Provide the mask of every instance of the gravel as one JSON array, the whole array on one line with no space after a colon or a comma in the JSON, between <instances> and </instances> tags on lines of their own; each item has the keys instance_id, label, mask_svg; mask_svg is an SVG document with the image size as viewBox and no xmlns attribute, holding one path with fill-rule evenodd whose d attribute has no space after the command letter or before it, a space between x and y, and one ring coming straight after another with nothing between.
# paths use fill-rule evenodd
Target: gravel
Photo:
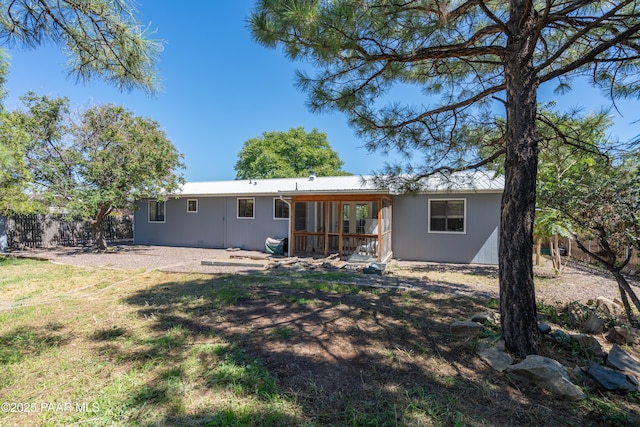
<instances>
[{"instance_id":1,"label":"gravel","mask_svg":"<svg viewBox=\"0 0 640 427\"><path fill-rule=\"evenodd\" d=\"M53 262L78 266L141 270L157 270L167 272L215 274L245 274L264 270L264 266L270 261L270 256L262 252L254 251L156 246L128 245L111 246L106 252L100 252L90 248L73 248L61 247L50 249L41 249L14 251L11 255L51 260ZM602 296L613 300L618 297L618 286L608 273L589 266L573 263L566 266L561 276L555 276L549 265L545 264L534 269L536 276L543 279L538 281L536 288L537 300L548 303L578 301L585 303L589 300ZM475 266L393 261L400 269L418 266L427 269L456 269L474 274L497 277L498 271L497 266ZM497 296L498 291L495 286L464 284L465 288L474 290L479 294ZM631 286L639 293L640 282L629 277ZM439 289L446 292L452 286L438 287L433 290ZM385 280L385 275L375 281Z\"/></svg>"},{"instance_id":2,"label":"gravel","mask_svg":"<svg viewBox=\"0 0 640 427\"><path fill-rule=\"evenodd\" d=\"M40 249L17 251L10 253L16 256L48 260L58 263L84 267L96 267L137 270L155 270L168 272L216 274L239 273L244 273L263 269L268 260L268 255L259 252L217 249L153 246L135 245L119 245L110 247L106 252L97 251L92 248L77 248L59 247L51 249ZM251 262L244 262L240 265L233 265L238 256L249 258ZM202 265L202 261L214 261L214 265Z\"/></svg>"}]
</instances>

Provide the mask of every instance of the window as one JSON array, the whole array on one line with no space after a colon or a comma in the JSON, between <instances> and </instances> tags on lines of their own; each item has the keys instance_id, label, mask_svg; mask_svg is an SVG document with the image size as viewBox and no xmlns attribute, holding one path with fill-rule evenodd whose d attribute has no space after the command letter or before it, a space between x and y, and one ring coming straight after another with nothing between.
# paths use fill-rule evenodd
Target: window
<instances>
[{"instance_id":1,"label":"window","mask_svg":"<svg viewBox=\"0 0 640 427\"><path fill-rule=\"evenodd\" d=\"M274 219L288 219L289 217L289 205L285 202L282 200L278 198L274 198Z\"/></svg>"},{"instance_id":2,"label":"window","mask_svg":"<svg viewBox=\"0 0 640 427\"><path fill-rule=\"evenodd\" d=\"M187 212L190 213L197 213L198 211L198 200L196 199L188 199L187 202Z\"/></svg>"},{"instance_id":3,"label":"window","mask_svg":"<svg viewBox=\"0 0 640 427\"><path fill-rule=\"evenodd\" d=\"M463 198L456 200L429 200L429 232L442 232L465 233L466 202Z\"/></svg>"},{"instance_id":4,"label":"window","mask_svg":"<svg viewBox=\"0 0 640 427\"><path fill-rule=\"evenodd\" d=\"M237 212L238 218L250 219L254 219L254 210L255 198L238 198L238 208Z\"/></svg>"},{"instance_id":5,"label":"window","mask_svg":"<svg viewBox=\"0 0 640 427\"><path fill-rule=\"evenodd\" d=\"M160 222L165 223L165 202L163 201L150 200L148 203L149 222Z\"/></svg>"}]
</instances>

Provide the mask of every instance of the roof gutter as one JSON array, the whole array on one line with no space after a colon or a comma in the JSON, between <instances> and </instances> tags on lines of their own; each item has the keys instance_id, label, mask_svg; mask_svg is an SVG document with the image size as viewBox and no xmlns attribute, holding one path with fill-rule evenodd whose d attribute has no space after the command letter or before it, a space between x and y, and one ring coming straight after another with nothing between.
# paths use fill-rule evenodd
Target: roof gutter
<instances>
[{"instance_id":1,"label":"roof gutter","mask_svg":"<svg viewBox=\"0 0 640 427\"><path fill-rule=\"evenodd\" d=\"M291 190L279 191L278 194L283 195L289 196L302 195L330 195L353 194L381 194L386 195L391 194L388 190L366 189L347 189L343 190Z\"/></svg>"}]
</instances>

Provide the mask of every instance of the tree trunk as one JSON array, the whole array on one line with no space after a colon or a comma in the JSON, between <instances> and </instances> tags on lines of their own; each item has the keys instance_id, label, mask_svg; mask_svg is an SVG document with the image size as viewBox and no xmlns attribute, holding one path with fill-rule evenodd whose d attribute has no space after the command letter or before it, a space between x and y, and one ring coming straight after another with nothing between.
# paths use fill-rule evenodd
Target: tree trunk
<instances>
[{"instance_id":1,"label":"tree trunk","mask_svg":"<svg viewBox=\"0 0 640 427\"><path fill-rule=\"evenodd\" d=\"M611 248L607 241L598 240L598 246L605 250L605 254L596 254L590 251L591 245L587 247L578 239L576 239L577 246L584 252L598 260L609 272L613 274L618 285L621 298L629 321L633 327L640 327L640 323L633 314L629 301L629 297L637 310L640 311L640 300L621 272L628 262L628 258L624 263L620 264L616 263L616 254L609 249L608 251L604 248Z\"/></svg>"},{"instance_id":2,"label":"tree trunk","mask_svg":"<svg viewBox=\"0 0 640 427\"><path fill-rule=\"evenodd\" d=\"M634 314L631 306L629 302L629 299L625 290L623 287L619 285L619 291L623 306L628 319L631 326L635 328L639 328L640 324Z\"/></svg>"},{"instance_id":3,"label":"tree trunk","mask_svg":"<svg viewBox=\"0 0 640 427\"><path fill-rule=\"evenodd\" d=\"M108 246L104 233L102 225L104 219L110 211L110 208L104 207L100 207L95 217L91 222L92 231L93 231L96 244L96 248L99 250L106 250Z\"/></svg>"},{"instance_id":4,"label":"tree trunk","mask_svg":"<svg viewBox=\"0 0 640 427\"><path fill-rule=\"evenodd\" d=\"M541 238L537 238L535 246L535 265L538 266L540 265L541 257L541 248L542 240Z\"/></svg>"},{"instance_id":5,"label":"tree trunk","mask_svg":"<svg viewBox=\"0 0 640 427\"><path fill-rule=\"evenodd\" d=\"M104 233L102 229L102 219L98 222L92 222L91 226L93 231L96 244L96 248L100 250L106 250L108 246Z\"/></svg>"},{"instance_id":6,"label":"tree trunk","mask_svg":"<svg viewBox=\"0 0 640 427\"><path fill-rule=\"evenodd\" d=\"M629 284L626 279L619 270L614 270L616 269L608 268L613 273L621 293L624 291L629 297L638 311L640 311L640 300L635 293Z\"/></svg>"},{"instance_id":7,"label":"tree trunk","mask_svg":"<svg viewBox=\"0 0 640 427\"><path fill-rule=\"evenodd\" d=\"M562 260L560 252L559 242L559 238L557 234L555 234L553 238L553 250L552 254L554 267L556 271L554 272L558 275L560 275L562 271Z\"/></svg>"},{"instance_id":8,"label":"tree trunk","mask_svg":"<svg viewBox=\"0 0 640 427\"><path fill-rule=\"evenodd\" d=\"M558 268L556 264L556 250L552 236L548 238L549 252L549 254L555 271L557 274Z\"/></svg>"},{"instance_id":9,"label":"tree trunk","mask_svg":"<svg viewBox=\"0 0 640 427\"><path fill-rule=\"evenodd\" d=\"M534 13L528 10L528 16L523 16L527 10L526 0L510 0L511 18L508 25L512 34L507 42L508 56L505 60L506 103L507 123L505 166L505 188L502 196L499 247L499 270L501 323L506 349L518 357L539 353L541 338L537 325L537 315L533 275L533 231L536 196L536 180L538 157L538 140L536 132L536 96L538 84L531 60L534 42L529 36L535 23Z\"/></svg>"}]
</instances>

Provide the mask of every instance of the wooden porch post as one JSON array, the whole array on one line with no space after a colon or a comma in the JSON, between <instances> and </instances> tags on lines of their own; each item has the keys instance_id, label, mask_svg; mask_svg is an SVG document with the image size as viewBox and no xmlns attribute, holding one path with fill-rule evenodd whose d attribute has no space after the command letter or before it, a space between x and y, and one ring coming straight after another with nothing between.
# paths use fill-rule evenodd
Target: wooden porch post
<instances>
[{"instance_id":1,"label":"wooden porch post","mask_svg":"<svg viewBox=\"0 0 640 427\"><path fill-rule=\"evenodd\" d=\"M295 232L295 209L296 197L292 195L291 201L291 205L289 206L290 212L290 216L289 214L290 219L289 223L291 240L288 244L288 255L291 256L295 255L295 243L296 239Z\"/></svg>"},{"instance_id":2,"label":"wooden porch post","mask_svg":"<svg viewBox=\"0 0 640 427\"><path fill-rule=\"evenodd\" d=\"M324 256L328 258L329 252L329 219L329 202L325 200L325 215L324 219L325 237L325 245Z\"/></svg>"},{"instance_id":3,"label":"wooden porch post","mask_svg":"<svg viewBox=\"0 0 640 427\"><path fill-rule=\"evenodd\" d=\"M378 199L378 213L377 220L378 224L377 229L378 235L377 240L378 238L377 251L377 258L378 262L382 262L382 250L383 244L382 240L383 214L382 202L383 198L381 195Z\"/></svg>"},{"instance_id":4,"label":"wooden porch post","mask_svg":"<svg viewBox=\"0 0 640 427\"><path fill-rule=\"evenodd\" d=\"M342 259L343 240L343 201L339 201L338 218L338 251L340 259Z\"/></svg>"}]
</instances>

